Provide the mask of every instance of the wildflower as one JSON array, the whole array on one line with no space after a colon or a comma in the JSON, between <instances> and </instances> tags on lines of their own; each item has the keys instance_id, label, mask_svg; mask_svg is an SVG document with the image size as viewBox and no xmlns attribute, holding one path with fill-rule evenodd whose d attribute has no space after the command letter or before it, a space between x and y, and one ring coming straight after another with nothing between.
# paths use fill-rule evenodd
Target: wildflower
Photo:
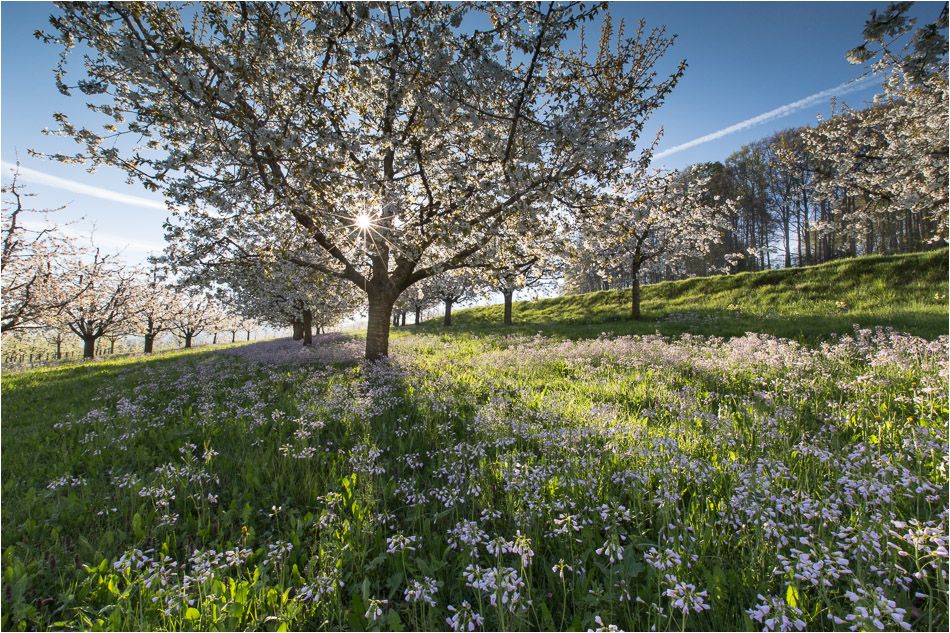
<instances>
[{"instance_id":1,"label":"wildflower","mask_svg":"<svg viewBox=\"0 0 950 633\"><path fill-rule=\"evenodd\" d=\"M706 591L697 592L695 585L683 582L678 582L672 587L666 590L663 595L671 599L673 607L679 610L685 615L692 611L698 613L711 608L705 602L707 595Z\"/></svg>"},{"instance_id":2,"label":"wildflower","mask_svg":"<svg viewBox=\"0 0 950 633\"><path fill-rule=\"evenodd\" d=\"M897 606L896 602L886 597L883 587L876 587L869 591L858 582L852 591L845 592L845 596L853 603L852 612L844 617L844 623L848 623L850 631L877 630L882 630L889 627L885 625L885 621L889 620L904 630L911 630L911 624L905 620L906 610Z\"/></svg>"},{"instance_id":3,"label":"wildflower","mask_svg":"<svg viewBox=\"0 0 950 633\"><path fill-rule=\"evenodd\" d=\"M598 628L594 629L588 629L588 633L599 632L620 632L624 630L613 624L605 625L600 615L596 615L594 620Z\"/></svg>"},{"instance_id":4,"label":"wildflower","mask_svg":"<svg viewBox=\"0 0 950 633\"><path fill-rule=\"evenodd\" d=\"M321 575L317 575L312 579L310 583L300 588L298 594L298 598L303 601L315 603L321 601L324 597L335 593L345 585L337 576Z\"/></svg>"},{"instance_id":5,"label":"wildflower","mask_svg":"<svg viewBox=\"0 0 950 633\"><path fill-rule=\"evenodd\" d=\"M508 549L508 542L502 537L497 537L492 539L486 543L486 549L492 556L499 557Z\"/></svg>"},{"instance_id":6,"label":"wildflower","mask_svg":"<svg viewBox=\"0 0 950 633\"><path fill-rule=\"evenodd\" d=\"M618 561L623 561L623 549L616 539L609 539L599 548L595 550L597 554L607 557L611 565Z\"/></svg>"},{"instance_id":7,"label":"wildflower","mask_svg":"<svg viewBox=\"0 0 950 633\"><path fill-rule=\"evenodd\" d=\"M294 546L291 543L282 541L277 541L268 545L268 550L263 562L264 565L273 565L278 568L292 551Z\"/></svg>"},{"instance_id":8,"label":"wildflower","mask_svg":"<svg viewBox=\"0 0 950 633\"><path fill-rule=\"evenodd\" d=\"M378 620L382 617L383 613L382 607L386 605L388 601L374 598L371 598L367 609L364 616L367 620L374 622Z\"/></svg>"},{"instance_id":9,"label":"wildflower","mask_svg":"<svg viewBox=\"0 0 950 633\"><path fill-rule=\"evenodd\" d=\"M573 569L570 565L565 563L564 559L560 559L559 562L552 567L552 571L557 574L558 574L562 581L564 578L564 571L565 569L572 573Z\"/></svg>"},{"instance_id":10,"label":"wildflower","mask_svg":"<svg viewBox=\"0 0 950 633\"><path fill-rule=\"evenodd\" d=\"M765 597L759 593L758 598L760 603L746 611L750 618L762 624L764 631L781 631L804 630L806 626L801 609L789 605L786 600L776 596Z\"/></svg>"},{"instance_id":11,"label":"wildflower","mask_svg":"<svg viewBox=\"0 0 950 633\"><path fill-rule=\"evenodd\" d=\"M390 537L387 538L387 553L393 554L392 553L416 550L415 544L417 540L417 536L406 536L400 533L398 533Z\"/></svg>"},{"instance_id":12,"label":"wildflower","mask_svg":"<svg viewBox=\"0 0 950 633\"><path fill-rule=\"evenodd\" d=\"M474 521L467 521L463 520L456 525L453 529L448 532L449 536L448 541L451 548L459 550L467 549L470 555L475 555L479 544L486 541L488 535L482 531Z\"/></svg>"},{"instance_id":13,"label":"wildflower","mask_svg":"<svg viewBox=\"0 0 950 633\"><path fill-rule=\"evenodd\" d=\"M675 568L682 564L682 558L677 552L671 549L667 548L663 552L659 552L655 547L651 547L649 551L644 556L645 561L659 571L664 571Z\"/></svg>"},{"instance_id":14,"label":"wildflower","mask_svg":"<svg viewBox=\"0 0 950 633\"><path fill-rule=\"evenodd\" d=\"M483 624L483 619L481 615L473 610L468 601L463 601L461 606L457 609L452 605L448 605L447 609L452 615L445 621L453 631L466 631L471 632Z\"/></svg>"},{"instance_id":15,"label":"wildflower","mask_svg":"<svg viewBox=\"0 0 950 633\"><path fill-rule=\"evenodd\" d=\"M437 606L434 597L438 590L436 581L429 577L424 577L422 581L414 579L409 581L407 588L405 590L404 595L407 602L423 602L428 604L432 607Z\"/></svg>"},{"instance_id":16,"label":"wildflower","mask_svg":"<svg viewBox=\"0 0 950 633\"><path fill-rule=\"evenodd\" d=\"M153 550L147 550L144 552L138 549L132 549L124 554L113 564L113 568L121 574L131 571L141 569L147 564L154 560L148 554L153 552Z\"/></svg>"},{"instance_id":17,"label":"wildflower","mask_svg":"<svg viewBox=\"0 0 950 633\"><path fill-rule=\"evenodd\" d=\"M520 530L517 530L515 539L506 545L507 552L520 556L523 567L528 567L534 555L531 540L526 536L521 534Z\"/></svg>"}]
</instances>

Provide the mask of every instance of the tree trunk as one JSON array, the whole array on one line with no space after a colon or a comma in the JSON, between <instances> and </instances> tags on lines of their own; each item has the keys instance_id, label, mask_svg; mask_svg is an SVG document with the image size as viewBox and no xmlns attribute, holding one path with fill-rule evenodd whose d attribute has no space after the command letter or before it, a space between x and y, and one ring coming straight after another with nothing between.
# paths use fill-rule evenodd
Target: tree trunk
<instances>
[{"instance_id":1,"label":"tree trunk","mask_svg":"<svg viewBox=\"0 0 950 633\"><path fill-rule=\"evenodd\" d=\"M113 340L110 340L110 349L109 354L114 356L115 339L111 339Z\"/></svg>"},{"instance_id":2,"label":"tree trunk","mask_svg":"<svg viewBox=\"0 0 950 633\"><path fill-rule=\"evenodd\" d=\"M146 334L144 342L144 353L152 353L153 351L154 342L155 334Z\"/></svg>"},{"instance_id":3,"label":"tree trunk","mask_svg":"<svg viewBox=\"0 0 950 633\"><path fill-rule=\"evenodd\" d=\"M232 331L231 334L232 334L232 338L231 343L234 343L236 339L236 331Z\"/></svg>"},{"instance_id":4,"label":"tree trunk","mask_svg":"<svg viewBox=\"0 0 950 633\"><path fill-rule=\"evenodd\" d=\"M791 267L792 263L790 240L790 210L787 206L784 211L783 219L785 254L785 258L784 265L786 268Z\"/></svg>"},{"instance_id":5,"label":"tree trunk","mask_svg":"<svg viewBox=\"0 0 950 633\"><path fill-rule=\"evenodd\" d=\"M451 312L453 301L447 299L443 302L445 303L444 320L444 326L452 326L452 317Z\"/></svg>"},{"instance_id":6,"label":"tree trunk","mask_svg":"<svg viewBox=\"0 0 950 633\"><path fill-rule=\"evenodd\" d=\"M303 339L303 325L302 321L298 320L294 320L292 323L293 327L293 340L297 341Z\"/></svg>"},{"instance_id":7,"label":"tree trunk","mask_svg":"<svg viewBox=\"0 0 950 633\"><path fill-rule=\"evenodd\" d=\"M216 345L217 343L217 337L218 333L216 331L213 336L213 345Z\"/></svg>"},{"instance_id":8,"label":"tree trunk","mask_svg":"<svg viewBox=\"0 0 950 633\"><path fill-rule=\"evenodd\" d=\"M312 330L312 311L308 309L303 311L303 321L302 325L303 329L303 346L312 346L313 331Z\"/></svg>"},{"instance_id":9,"label":"tree trunk","mask_svg":"<svg viewBox=\"0 0 950 633\"><path fill-rule=\"evenodd\" d=\"M368 317L366 339L365 357L369 360L375 360L388 355L388 347L391 319L394 300L379 291L373 290L368 295Z\"/></svg>"},{"instance_id":10,"label":"tree trunk","mask_svg":"<svg viewBox=\"0 0 950 633\"><path fill-rule=\"evenodd\" d=\"M191 348L193 335L192 333L186 333L184 339L184 346L186 349Z\"/></svg>"},{"instance_id":11,"label":"tree trunk","mask_svg":"<svg viewBox=\"0 0 950 633\"><path fill-rule=\"evenodd\" d=\"M406 315L407 313L404 309L400 314L401 324L400 322L401 327L406 325Z\"/></svg>"},{"instance_id":12,"label":"tree trunk","mask_svg":"<svg viewBox=\"0 0 950 633\"><path fill-rule=\"evenodd\" d=\"M392 314L392 324L395 328L399 326L399 316L398 312Z\"/></svg>"},{"instance_id":13,"label":"tree trunk","mask_svg":"<svg viewBox=\"0 0 950 633\"><path fill-rule=\"evenodd\" d=\"M92 336L83 336L83 358L93 359L95 355L95 350L96 338Z\"/></svg>"},{"instance_id":14,"label":"tree trunk","mask_svg":"<svg viewBox=\"0 0 950 633\"><path fill-rule=\"evenodd\" d=\"M417 324L418 325L421 321L422 310L421 307L416 307L415 312L415 324Z\"/></svg>"},{"instance_id":15,"label":"tree trunk","mask_svg":"<svg viewBox=\"0 0 950 633\"><path fill-rule=\"evenodd\" d=\"M641 320L641 292L639 276L639 264L635 262L634 263L631 268L631 318L635 320Z\"/></svg>"},{"instance_id":16,"label":"tree trunk","mask_svg":"<svg viewBox=\"0 0 950 633\"><path fill-rule=\"evenodd\" d=\"M61 343L62 345L62 338L61 334L57 334L55 342L56 348L56 359L58 360L62 358Z\"/></svg>"},{"instance_id":17,"label":"tree trunk","mask_svg":"<svg viewBox=\"0 0 950 633\"><path fill-rule=\"evenodd\" d=\"M504 325L508 326L512 325L512 314L513 292L512 290L503 290L504 302Z\"/></svg>"},{"instance_id":18,"label":"tree trunk","mask_svg":"<svg viewBox=\"0 0 950 633\"><path fill-rule=\"evenodd\" d=\"M249 341L251 340L251 331L249 330L248 329L246 333L247 335L246 340Z\"/></svg>"}]
</instances>

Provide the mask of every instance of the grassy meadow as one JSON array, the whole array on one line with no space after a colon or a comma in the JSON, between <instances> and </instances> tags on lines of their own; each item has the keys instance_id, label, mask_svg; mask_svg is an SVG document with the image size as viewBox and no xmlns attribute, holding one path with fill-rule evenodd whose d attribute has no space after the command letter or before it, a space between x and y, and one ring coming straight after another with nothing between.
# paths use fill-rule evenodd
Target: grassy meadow
<instances>
[{"instance_id":1,"label":"grassy meadow","mask_svg":"<svg viewBox=\"0 0 950 633\"><path fill-rule=\"evenodd\" d=\"M2 388L2 629L185 630L944 630L948 627L947 251L921 255L853 260L804 269L665 283L645 288L644 323L624 322L625 294L605 293L516 304L513 329L493 325L499 306L461 311L452 332L431 324L396 332L389 362L362 364L362 339L337 333L316 337L313 351L287 340L3 374Z\"/></svg>"}]
</instances>

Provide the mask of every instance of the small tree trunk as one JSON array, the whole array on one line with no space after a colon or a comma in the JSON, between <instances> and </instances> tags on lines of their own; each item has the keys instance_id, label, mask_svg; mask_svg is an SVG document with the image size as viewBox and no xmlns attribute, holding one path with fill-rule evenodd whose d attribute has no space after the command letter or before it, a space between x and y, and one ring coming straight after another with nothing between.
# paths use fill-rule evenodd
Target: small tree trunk
<instances>
[{"instance_id":1,"label":"small tree trunk","mask_svg":"<svg viewBox=\"0 0 950 633\"><path fill-rule=\"evenodd\" d=\"M417 324L418 325L421 321L421 317L422 311L421 307L416 307L415 310L415 324Z\"/></svg>"},{"instance_id":2,"label":"small tree trunk","mask_svg":"<svg viewBox=\"0 0 950 633\"><path fill-rule=\"evenodd\" d=\"M302 321L298 320L294 320L292 324L293 324L293 340L297 341L303 339L303 325Z\"/></svg>"},{"instance_id":3,"label":"small tree trunk","mask_svg":"<svg viewBox=\"0 0 950 633\"><path fill-rule=\"evenodd\" d=\"M303 346L312 346L313 333L312 322L312 311L308 309L303 311L303 321L302 325L303 329Z\"/></svg>"},{"instance_id":4,"label":"small tree trunk","mask_svg":"<svg viewBox=\"0 0 950 633\"><path fill-rule=\"evenodd\" d=\"M640 302L641 304L641 293L639 275L639 264L635 262L631 269L631 318L638 321L641 317Z\"/></svg>"},{"instance_id":5,"label":"small tree trunk","mask_svg":"<svg viewBox=\"0 0 950 633\"><path fill-rule=\"evenodd\" d=\"M146 334L144 342L144 353L153 353L154 339L155 338L154 334Z\"/></svg>"},{"instance_id":6,"label":"small tree trunk","mask_svg":"<svg viewBox=\"0 0 950 633\"><path fill-rule=\"evenodd\" d=\"M217 343L217 338L218 334L216 331L213 335L213 343L211 344L216 345Z\"/></svg>"},{"instance_id":7,"label":"small tree trunk","mask_svg":"<svg viewBox=\"0 0 950 633\"><path fill-rule=\"evenodd\" d=\"M248 329L246 333L247 335L246 340L249 341L250 341L251 337L251 331L249 330Z\"/></svg>"},{"instance_id":8,"label":"small tree trunk","mask_svg":"<svg viewBox=\"0 0 950 633\"><path fill-rule=\"evenodd\" d=\"M114 356L115 339L111 339L110 342L110 349L109 354Z\"/></svg>"},{"instance_id":9,"label":"small tree trunk","mask_svg":"<svg viewBox=\"0 0 950 633\"><path fill-rule=\"evenodd\" d=\"M186 333L185 335L184 342L184 346L186 349L191 348L193 335L192 333Z\"/></svg>"},{"instance_id":10,"label":"small tree trunk","mask_svg":"<svg viewBox=\"0 0 950 633\"><path fill-rule=\"evenodd\" d=\"M394 300L377 290L371 289L368 295L368 315L365 356L369 360L375 360L388 355L388 347L391 319Z\"/></svg>"},{"instance_id":11,"label":"small tree trunk","mask_svg":"<svg viewBox=\"0 0 950 633\"><path fill-rule=\"evenodd\" d=\"M231 332L232 336L231 343L234 343L236 339L236 331L233 331Z\"/></svg>"},{"instance_id":12,"label":"small tree trunk","mask_svg":"<svg viewBox=\"0 0 950 633\"><path fill-rule=\"evenodd\" d=\"M401 321L400 325L405 327L406 323L406 319L407 311L404 310L400 312Z\"/></svg>"},{"instance_id":13,"label":"small tree trunk","mask_svg":"<svg viewBox=\"0 0 950 633\"><path fill-rule=\"evenodd\" d=\"M95 350L96 338L92 336L83 336L83 358L93 359L95 355Z\"/></svg>"},{"instance_id":14,"label":"small tree trunk","mask_svg":"<svg viewBox=\"0 0 950 633\"><path fill-rule=\"evenodd\" d=\"M792 257L791 258L790 235L790 223L791 217L790 210L787 206L784 211L783 222L785 249L785 259L784 264L786 268L791 267Z\"/></svg>"},{"instance_id":15,"label":"small tree trunk","mask_svg":"<svg viewBox=\"0 0 950 633\"><path fill-rule=\"evenodd\" d=\"M56 346L56 359L58 360L62 358L61 343L62 345L62 338L61 334L57 334L55 342Z\"/></svg>"},{"instance_id":16,"label":"small tree trunk","mask_svg":"<svg viewBox=\"0 0 950 633\"><path fill-rule=\"evenodd\" d=\"M452 326L452 317L451 312L453 301L448 299L445 300L444 323L445 326Z\"/></svg>"},{"instance_id":17,"label":"small tree trunk","mask_svg":"<svg viewBox=\"0 0 950 633\"><path fill-rule=\"evenodd\" d=\"M504 325L509 326L513 323L512 317L513 299L513 290L503 290L504 302Z\"/></svg>"},{"instance_id":18,"label":"small tree trunk","mask_svg":"<svg viewBox=\"0 0 950 633\"><path fill-rule=\"evenodd\" d=\"M392 314L392 324L395 328L399 326L399 316L398 312Z\"/></svg>"}]
</instances>

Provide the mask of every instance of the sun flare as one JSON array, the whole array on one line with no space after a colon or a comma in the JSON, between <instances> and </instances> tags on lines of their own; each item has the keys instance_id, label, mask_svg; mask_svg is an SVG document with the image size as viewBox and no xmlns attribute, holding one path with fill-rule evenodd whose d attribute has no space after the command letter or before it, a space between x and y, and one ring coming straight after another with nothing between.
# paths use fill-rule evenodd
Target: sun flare
<instances>
[{"instance_id":1,"label":"sun flare","mask_svg":"<svg viewBox=\"0 0 950 633\"><path fill-rule=\"evenodd\" d=\"M361 213L355 217L355 226L361 231L365 231L369 229L371 225L371 220L370 216L364 213Z\"/></svg>"}]
</instances>

